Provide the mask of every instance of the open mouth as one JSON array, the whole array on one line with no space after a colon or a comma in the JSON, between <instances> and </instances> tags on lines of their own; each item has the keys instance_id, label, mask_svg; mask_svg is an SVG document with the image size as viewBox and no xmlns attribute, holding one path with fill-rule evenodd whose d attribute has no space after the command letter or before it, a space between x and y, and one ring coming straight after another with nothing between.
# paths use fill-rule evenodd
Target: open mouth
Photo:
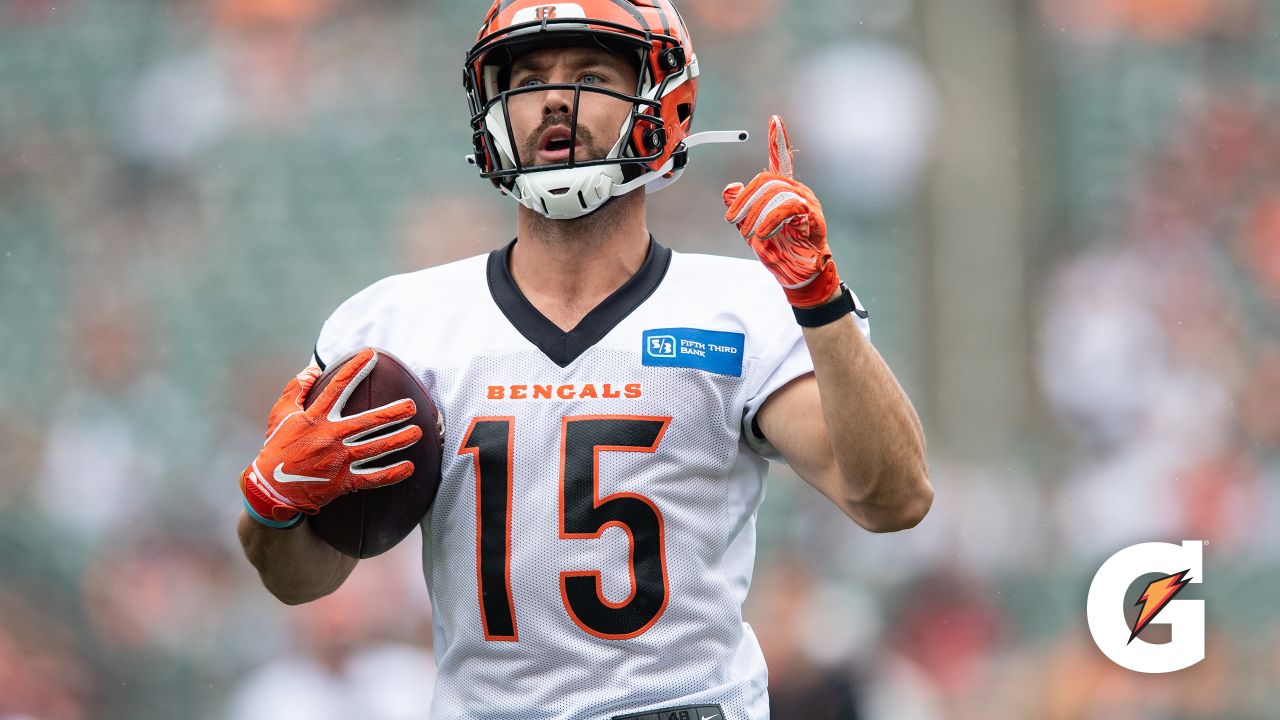
<instances>
[{"instance_id":1,"label":"open mouth","mask_svg":"<svg viewBox=\"0 0 1280 720\"><path fill-rule=\"evenodd\" d=\"M544 162L563 162L568 160L574 147L571 143L572 131L566 126L554 126L544 131L537 146L538 150L538 159ZM580 157L583 150L583 144L581 138L577 140L575 157Z\"/></svg>"},{"instance_id":2,"label":"open mouth","mask_svg":"<svg viewBox=\"0 0 1280 720\"><path fill-rule=\"evenodd\" d=\"M569 128L562 126L553 126L544 131L540 140L539 149L553 151L569 149L572 134Z\"/></svg>"}]
</instances>

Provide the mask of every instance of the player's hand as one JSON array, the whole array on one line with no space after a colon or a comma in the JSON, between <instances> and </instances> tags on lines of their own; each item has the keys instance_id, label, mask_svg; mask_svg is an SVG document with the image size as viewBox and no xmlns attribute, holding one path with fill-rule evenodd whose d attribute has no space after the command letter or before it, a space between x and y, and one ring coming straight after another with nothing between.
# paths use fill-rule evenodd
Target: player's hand
<instances>
[{"instance_id":1,"label":"player's hand","mask_svg":"<svg viewBox=\"0 0 1280 720\"><path fill-rule=\"evenodd\" d=\"M370 466L379 459L415 444L423 433L415 424L387 434L378 433L413 417L417 406L408 398L346 418L341 414L352 391L372 370L379 356L367 348L345 363L308 409L301 406L318 373L304 371L290 382L270 412L267 441L259 455L241 475L240 483L247 507L263 521L286 524L294 520L299 512L313 514L336 497L351 492L389 485L411 476L414 464L406 460L385 466Z\"/></svg>"},{"instance_id":2,"label":"player's hand","mask_svg":"<svg viewBox=\"0 0 1280 720\"><path fill-rule=\"evenodd\" d=\"M819 201L808 187L794 179L792 152L788 136L781 118L774 114L769 122L769 166L744 187L742 183L732 183L722 192L726 208L725 221L735 224L750 247L778 280L792 305L798 307L812 307L828 301L838 288L839 280L826 239L826 224Z\"/></svg>"},{"instance_id":3,"label":"player's hand","mask_svg":"<svg viewBox=\"0 0 1280 720\"><path fill-rule=\"evenodd\" d=\"M269 438L273 434L285 417L294 413L303 411L303 401L308 395L310 390L322 372L318 365L313 362L297 374L286 386L281 396L273 406L269 412L265 437Z\"/></svg>"}]
</instances>

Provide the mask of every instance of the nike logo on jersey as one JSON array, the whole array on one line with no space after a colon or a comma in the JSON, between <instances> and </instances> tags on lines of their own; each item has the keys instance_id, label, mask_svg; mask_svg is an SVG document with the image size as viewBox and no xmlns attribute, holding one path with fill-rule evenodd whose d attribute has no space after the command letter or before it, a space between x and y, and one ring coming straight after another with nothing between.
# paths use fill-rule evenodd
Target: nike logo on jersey
<instances>
[{"instance_id":1,"label":"nike logo on jersey","mask_svg":"<svg viewBox=\"0 0 1280 720\"><path fill-rule=\"evenodd\" d=\"M273 477L276 482L281 483L314 482L329 482L330 479L299 475L294 475L283 472L283 462L276 467L273 473Z\"/></svg>"}]
</instances>

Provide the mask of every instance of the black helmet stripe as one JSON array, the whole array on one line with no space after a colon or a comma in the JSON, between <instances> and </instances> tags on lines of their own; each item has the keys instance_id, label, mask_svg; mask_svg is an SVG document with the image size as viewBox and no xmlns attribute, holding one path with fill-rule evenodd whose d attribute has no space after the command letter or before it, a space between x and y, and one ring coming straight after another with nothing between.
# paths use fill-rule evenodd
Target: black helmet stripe
<instances>
[{"instance_id":1,"label":"black helmet stripe","mask_svg":"<svg viewBox=\"0 0 1280 720\"><path fill-rule=\"evenodd\" d=\"M652 30L643 16L634 6L630 0L613 0L614 3L625 10L637 20L646 31Z\"/></svg>"},{"instance_id":2,"label":"black helmet stripe","mask_svg":"<svg viewBox=\"0 0 1280 720\"><path fill-rule=\"evenodd\" d=\"M647 30L651 29L641 13L636 10L633 4L630 0L611 0L617 5L625 10ZM518 0L502 0L498 10L498 14L504 11ZM663 13L664 23L664 34L670 34L665 17L665 13Z\"/></svg>"},{"instance_id":3,"label":"black helmet stripe","mask_svg":"<svg viewBox=\"0 0 1280 720\"><path fill-rule=\"evenodd\" d=\"M669 20L665 9L660 0L655 0L653 7L657 10L662 21L663 34L668 35L672 34Z\"/></svg>"}]
</instances>

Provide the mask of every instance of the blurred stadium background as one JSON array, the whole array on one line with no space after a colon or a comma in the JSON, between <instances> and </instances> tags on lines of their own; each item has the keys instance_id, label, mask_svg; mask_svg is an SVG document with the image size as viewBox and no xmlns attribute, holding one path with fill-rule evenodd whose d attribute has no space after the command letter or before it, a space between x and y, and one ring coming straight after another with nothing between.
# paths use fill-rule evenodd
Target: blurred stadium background
<instances>
[{"instance_id":1,"label":"blurred stadium background","mask_svg":"<svg viewBox=\"0 0 1280 720\"><path fill-rule=\"evenodd\" d=\"M775 719L1275 719L1280 698L1280 6L1278 0L680 0L704 68L696 129L751 129L750 146L699 150L678 189L653 196L653 232L676 250L743 255L735 233L720 220L719 188L761 167L765 118L778 111L791 122L799 172L824 200L842 270L872 312L874 337L926 421L936 505L919 529L887 537L863 533L781 466L772 475L749 614L769 656ZM260 444L263 417L285 380L305 362L322 319L344 298L379 277L489 250L512 236L514 209L461 161L470 141L458 68L487 2L425 0L0 0L0 718L46 720L188 718L420 718L431 686L429 610L413 539L386 557L364 563L337 595L301 608L282 607L262 589L235 542L236 474ZM1134 541L1208 539L1205 581L1183 595L1208 599L1208 658L1190 671L1144 676L1115 667L1092 645L1084 621L1085 588L1103 558Z\"/></svg>"}]
</instances>

